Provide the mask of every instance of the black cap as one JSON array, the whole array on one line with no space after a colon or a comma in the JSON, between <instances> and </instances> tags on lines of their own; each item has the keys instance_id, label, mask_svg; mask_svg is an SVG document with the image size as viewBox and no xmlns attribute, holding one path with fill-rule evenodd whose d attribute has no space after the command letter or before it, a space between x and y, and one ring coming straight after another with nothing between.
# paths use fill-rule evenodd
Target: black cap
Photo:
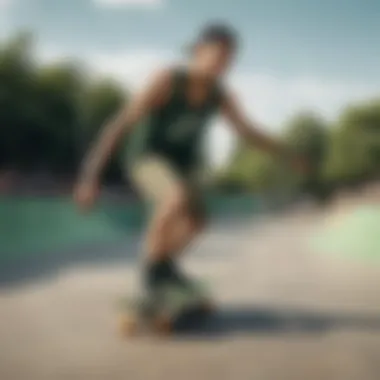
<instances>
[{"instance_id":1,"label":"black cap","mask_svg":"<svg viewBox=\"0 0 380 380\"><path fill-rule=\"evenodd\" d=\"M191 45L191 51L195 47L200 44L211 43L220 43L225 45L232 50L236 50L238 43L238 37L234 29L230 26L223 23L211 23L204 26L197 38L194 44Z\"/></svg>"}]
</instances>

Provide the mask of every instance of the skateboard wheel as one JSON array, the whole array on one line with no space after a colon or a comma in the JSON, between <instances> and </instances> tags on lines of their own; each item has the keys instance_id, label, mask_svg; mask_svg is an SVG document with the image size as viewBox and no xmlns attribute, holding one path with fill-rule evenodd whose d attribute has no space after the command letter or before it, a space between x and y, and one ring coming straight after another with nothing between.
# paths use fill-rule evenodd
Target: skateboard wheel
<instances>
[{"instance_id":1,"label":"skateboard wheel","mask_svg":"<svg viewBox=\"0 0 380 380\"><path fill-rule=\"evenodd\" d=\"M208 301L205 301L201 306L202 311L208 314L210 314L214 312L215 310L215 306L212 302Z\"/></svg>"},{"instance_id":2,"label":"skateboard wheel","mask_svg":"<svg viewBox=\"0 0 380 380\"><path fill-rule=\"evenodd\" d=\"M155 331L162 335L168 335L172 332L173 328L172 322L169 316L165 315L160 315L155 318L154 323L154 327Z\"/></svg>"},{"instance_id":3,"label":"skateboard wheel","mask_svg":"<svg viewBox=\"0 0 380 380\"><path fill-rule=\"evenodd\" d=\"M138 328L138 324L136 318L133 316L130 316L124 315L120 317L119 322L119 330L122 336L125 337L130 337L136 335Z\"/></svg>"}]
</instances>

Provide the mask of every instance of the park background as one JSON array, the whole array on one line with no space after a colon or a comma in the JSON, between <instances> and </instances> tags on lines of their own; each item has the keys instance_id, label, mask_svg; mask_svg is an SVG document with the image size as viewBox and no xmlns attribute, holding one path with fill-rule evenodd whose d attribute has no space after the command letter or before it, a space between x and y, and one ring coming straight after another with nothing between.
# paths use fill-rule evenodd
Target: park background
<instances>
[{"instance_id":1,"label":"park background","mask_svg":"<svg viewBox=\"0 0 380 380\"><path fill-rule=\"evenodd\" d=\"M102 199L92 214L82 215L76 210L70 196L81 159L106 121L157 68L183 59L182 47L194 38L198 28L206 21L226 20L239 29L243 42L243 50L228 80L242 101L247 113L260 122L266 132L271 133L309 161L311 170L305 175L296 174L284 163L248 146L233 136L222 120L215 119L205 142L206 204L214 224L189 259L189 266L218 284L218 295L227 308L239 300L250 307L256 303L278 307L309 307L310 298L315 300L312 311L334 304L340 314L351 307L362 314L379 310L373 293L377 286L379 247L380 97L379 5L370 1L321 2L298 1L227 1L139 0L30 0L2 0L0 6L0 306L10 328L1 330L5 337L0 348L0 366L8 358L4 379L50 374L51 379L70 373L75 376L84 364L89 373L97 368L93 357L89 356L92 339L103 339L117 358L122 355L105 326L108 319L95 318L86 334L86 322L95 309L102 318L109 305L104 301L124 292L138 262L145 211L124 174L126 138L104 172ZM303 368L290 359L280 362L285 351L301 354L280 333L273 344L255 345L252 340L259 331L265 335L274 323L281 331L303 324L344 324L332 318L304 315L284 318L282 312L263 315L245 310L234 312L228 326L246 331L247 341L241 342L259 355L264 355L267 346L278 355L280 372L298 375ZM376 379L380 370L367 360L376 356L378 341L362 343L365 348L359 353L347 353L342 347L361 345L349 336L336 344L341 355L359 363L342 375L340 359L328 361L328 349L314 365L314 376ZM64 371L56 362L59 354L75 341L83 350L76 351L86 364L64 361ZM262 362L252 368L247 357L242 364L248 375L272 370ZM373 329L375 340L377 319L354 317L353 324ZM40 344L51 356L50 366L35 366L43 352L31 348ZM22 342L21 324L31 343L22 349L14 342ZM183 365L193 367L194 352L186 347L187 359ZM107 355L99 363L100 373L113 363ZM65 299L56 306L58 315L47 316L60 295ZM232 357L225 361L238 372L239 360ZM68 336L54 334L53 323L57 324ZM89 283L102 298L93 302ZM130 364L137 379L143 367ZM171 350L161 354L169 367ZM246 288L233 290L239 281L247 282ZM29 322L20 317L29 311L33 316ZM140 353L130 348L130 357L139 358ZM308 293L312 284L323 293ZM73 308L70 297L84 304ZM210 342L207 338L198 348L202 351ZM26 373L13 363L25 363ZM119 373L127 373L122 364L117 363ZM84 336L71 324L77 323ZM226 266L226 278L221 274Z\"/></svg>"},{"instance_id":2,"label":"park background","mask_svg":"<svg viewBox=\"0 0 380 380\"><path fill-rule=\"evenodd\" d=\"M121 143L104 176L105 198L109 203L87 220L77 215L70 200L70 194L82 158L104 124L129 98L128 88L115 80L87 74L85 62L79 63L71 59L59 60L52 63L40 63L36 54L36 42L31 33L23 32L10 37L2 43L0 53L0 72L2 87L0 114L1 122L1 215L1 251L35 251L58 248L87 240L115 238L116 230L132 228L141 224L142 208L136 205L136 198L125 174L127 140ZM257 212L264 207L278 207L305 197L324 203L338 191L357 188L378 178L380 157L380 101L374 96L342 106L331 121L315 109L301 109L285 119L275 134L297 154L304 156L310 164L310 172L304 175L295 175L287 165L239 141L233 141L228 145L217 140L224 137L217 128L225 127L217 123L207 141L205 163L209 211L219 214L225 211L246 214Z\"/></svg>"}]
</instances>

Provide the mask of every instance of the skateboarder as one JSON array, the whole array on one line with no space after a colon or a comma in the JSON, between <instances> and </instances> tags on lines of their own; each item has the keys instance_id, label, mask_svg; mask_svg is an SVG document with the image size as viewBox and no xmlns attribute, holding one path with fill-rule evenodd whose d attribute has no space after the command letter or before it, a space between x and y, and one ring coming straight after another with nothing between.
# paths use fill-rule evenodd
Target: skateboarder
<instances>
[{"instance_id":1,"label":"skateboarder","mask_svg":"<svg viewBox=\"0 0 380 380\"><path fill-rule=\"evenodd\" d=\"M107 124L99 139L84 161L75 190L76 201L82 209L87 209L92 206L98 194L100 174L117 143L121 141L124 135L128 135L127 158L128 173L142 197L152 203L152 214L147 230L145 252L147 256L144 272L145 285L148 292L153 292L163 286L186 287L191 286L191 281L176 267L176 258L193 239L202 231L205 225L204 212L199 198L200 192L197 171L200 160L200 150L202 138L209 124L209 119L217 113L222 113L237 134L255 147L265 150L301 170L304 162L288 153L287 149L264 134L256 123L248 120L241 110L238 103L223 84L223 77L233 61L238 50L238 39L233 29L224 24L212 24L205 27L189 50L189 56L187 65L172 67L157 72L142 92L134 96L112 121Z\"/></svg>"}]
</instances>

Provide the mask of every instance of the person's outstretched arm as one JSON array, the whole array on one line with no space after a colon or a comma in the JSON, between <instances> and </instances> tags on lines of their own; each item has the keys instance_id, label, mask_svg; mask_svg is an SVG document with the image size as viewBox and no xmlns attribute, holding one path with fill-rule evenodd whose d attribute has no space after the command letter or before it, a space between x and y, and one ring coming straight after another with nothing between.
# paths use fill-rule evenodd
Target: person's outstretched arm
<instances>
[{"instance_id":1,"label":"person's outstretched arm","mask_svg":"<svg viewBox=\"0 0 380 380\"><path fill-rule=\"evenodd\" d=\"M127 106L123 107L119 112L111 121L106 124L97 140L87 156L85 158L81 167L79 181L82 182L84 181L93 183L98 181L101 172L115 148L116 144L120 141L122 136L132 130L137 123L153 109L159 106L168 91L170 84L170 73L166 71L158 73L145 90L135 96L129 101Z\"/></svg>"},{"instance_id":2,"label":"person's outstretched arm","mask_svg":"<svg viewBox=\"0 0 380 380\"><path fill-rule=\"evenodd\" d=\"M169 71L163 71L156 76L143 92L133 97L125 107L105 126L90 152L85 158L81 167L77 184L74 189L74 198L79 207L83 210L88 210L92 206L98 195L99 179L101 172L122 136L132 130L139 121L147 115L154 109L161 106L166 100L170 93L171 81L171 76Z\"/></svg>"},{"instance_id":3,"label":"person's outstretched arm","mask_svg":"<svg viewBox=\"0 0 380 380\"><path fill-rule=\"evenodd\" d=\"M262 132L262 127L257 123L247 118L237 102L233 96L225 94L223 98L222 107L222 113L237 134L253 146L255 146L273 155L287 160L299 170L303 170L304 166L304 161L294 155L281 143Z\"/></svg>"}]
</instances>

